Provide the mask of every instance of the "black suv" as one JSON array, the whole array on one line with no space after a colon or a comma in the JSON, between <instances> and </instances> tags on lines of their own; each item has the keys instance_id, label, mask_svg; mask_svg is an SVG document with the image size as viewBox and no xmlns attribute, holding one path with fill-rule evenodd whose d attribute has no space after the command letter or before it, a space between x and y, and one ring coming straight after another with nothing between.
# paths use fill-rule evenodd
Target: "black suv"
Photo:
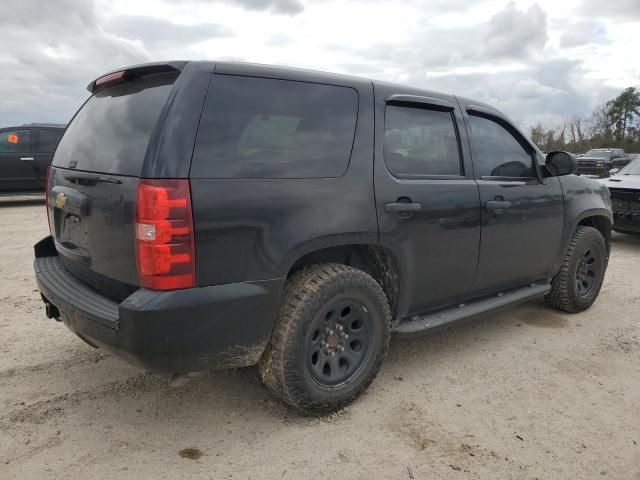
<instances>
[{"instance_id":1,"label":"black suv","mask_svg":"<svg viewBox=\"0 0 640 480\"><path fill-rule=\"evenodd\" d=\"M55 153L47 188L50 235L35 246L35 273L48 316L60 320L89 344L107 348L154 372L182 372L257 365L264 383L284 401L306 412L327 412L347 404L367 387L381 367L392 331L403 336L418 336L456 321L544 295L552 306L571 313L587 309L598 295L608 262L612 215L608 188L595 181L571 175L577 167L575 158L563 152L551 152L540 166L540 152L506 117L492 107L473 100L376 81L294 69L225 62L178 62L137 66L107 74L88 85L92 95L73 118Z\"/></svg>"},{"instance_id":2,"label":"black suv","mask_svg":"<svg viewBox=\"0 0 640 480\"><path fill-rule=\"evenodd\" d=\"M63 133L65 125L33 123L16 127L0 128L0 193L15 193L39 191L44 191L46 173L57 144Z\"/></svg>"}]
</instances>

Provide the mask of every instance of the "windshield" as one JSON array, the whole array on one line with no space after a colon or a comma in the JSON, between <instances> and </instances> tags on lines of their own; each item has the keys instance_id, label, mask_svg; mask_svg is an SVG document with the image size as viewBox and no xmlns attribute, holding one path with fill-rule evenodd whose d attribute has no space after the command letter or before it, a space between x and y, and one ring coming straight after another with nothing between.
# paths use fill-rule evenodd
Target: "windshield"
<instances>
[{"instance_id":1,"label":"windshield","mask_svg":"<svg viewBox=\"0 0 640 480\"><path fill-rule=\"evenodd\" d=\"M619 172L619 175L640 175L640 158L633 161L625 167Z\"/></svg>"},{"instance_id":2,"label":"windshield","mask_svg":"<svg viewBox=\"0 0 640 480\"><path fill-rule=\"evenodd\" d=\"M612 153L611 151L595 150L590 150L583 156L587 157L606 158L607 158L611 157Z\"/></svg>"},{"instance_id":3,"label":"windshield","mask_svg":"<svg viewBox=\"0 0 640 480\"><path fill-rule=\"evenodd\" d=\"M136 176L140 174L150 136L177 76L176 74L158 74L135 79L127 83L102 90L93 95L80 110L67 129L57 148L52 165L64 168Z\"/></svg>"}]
</instances>

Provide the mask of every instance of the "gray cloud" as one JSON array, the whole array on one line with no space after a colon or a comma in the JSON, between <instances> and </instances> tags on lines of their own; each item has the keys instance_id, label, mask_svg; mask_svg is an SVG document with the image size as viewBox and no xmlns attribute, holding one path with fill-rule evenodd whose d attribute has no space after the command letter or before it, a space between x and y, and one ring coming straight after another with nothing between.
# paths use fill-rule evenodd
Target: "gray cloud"
<instances>
[{"instance_id":1,"label":"gray cloud","mask_svg":"<svg viewBox=\"0 0 640 480\"><path fill-rule=\"evenodd\" d=\"M603 86L585 79L584 71L579 61L560 58L532 60L524 70L473 73L464 75L422 75L409 78L408 82L425 88L453 93L486 102L498 108L514 119L518 119L528 125L541 121L554 125L575 114L588 116L594 107L617 93L615 89Z\"/></svg>"},{"instance_id":2,"label":"gray cloud","mask_svg":"<svg viewBox=\"0 0 640 480\"><path fill-rule=\"evenodd\" d=\"M321 63L335 57L339 71L367 77L399 81L421 87L464 95L493 104L526 123L548 119L560 120L574 113L588 114L592 108L617 93L585 70L580 56L564 49L594 43L605 44L610 41L601 21L586 16L551 20L538 4L523 9L510 2L482 23L455 27L433 23L434 16L449 12L461 12L472 8L466 0L435 0L425 5L423 0L403 0L403 4L418 8L423 18L408 21L401 41L373 44L366 48L351 47L338 36L326 35L333 43L310 44L308 55L314 58L314 48L323 53ZM242 42L220 18L191 25L178 24L167 18L118 15L91 0L59 0L55 2L20 0L0 16L0 41L4 47L0 54L0 125L41 121L66 122L87 96L85 85L101 74L121 66L170 58L200 56L202 50L194 46L208 40L225 39L219 43L207 43L207 54L222 59L242 56L251 61L250 50L234 51L232 46ZM273 14L300 15L307 21L313 5L330 0L225 0L244 9L263 13L264 21L268 22ZM260 45L261 54L281 59L298 40L286 30L268 30ZM607 8L633 15L638 1L626 2L622 0ZM206 0L161 0L183 11ZM549 30L560 38L561 50L547 43ZM359 0L362 8L385 0ZM310 61L308 65L323 70L323 64Z\"/></svg>"},{"instance_id":3,"label":"gray cloud","mask_svg":"<svg viewBox=\"0 0 640 480\"><path fill-rule=\"evenodd\" d=\"M149 48L163 48L175 45L195 43L209 39L233 36L231 29L222 25L211 23L201 23L193 25L182 25L158 18L135 16L115 16L110 19L105 26L107 30L125 38L142 41Z\"/></svg>"},{"instance_id":4,"label":"gray cloud","mask_svg":"<svg viewBox=\"0 0 640 480\"><path fill-rule=\"evenodd\" d=\"M268 11L275 13L292 15L300 13L304 10L304 4L299 0L232 0L232 2L249 10Z\"/></svg>"},{"instance_id":5,"label":"gray cloud","mask_svg":"<svg viewBox=\"0 0 640 480\"><path fill-rule=\"evenodd\" d=\"M20 0L8 15L0 17L0 43L6 47L0 56L0 69L3 73L0 83L0 125L38 121L67 122L88 93L83 87L99 74L116 66L138 63L150 60L150 55L142 43L127 40L104 31L97 20L92 2L81 0L64 0L60 2L40 2L36 0Z\"/></svg>"},{"instance_id":6,"label":"gray cloud","mask_svg":"<svg viewBox=\"0 0 640 480\"><path fill-rule=\"evenodd\" d=\"M167 3L191 4L198 3L228 3L233 4L246 10L255 11L262 11L275 14L294 15L304 12L305 6L302 0L167 0Z\"/></svg>"},{"instance_id":7,"label":"gray cloud","mask_svg":"<svg viewBox=\"0 0 640 480\"><path fill-rule=\"evenodd\" d=\"M547 40L547 18L546 14L539 5L535 4L525 11L518 11L514 3L510 3L505 8L490 19L487 30L484 36L484 58L510 58L521 57L543 47Z\"/></svg>"},{"instance_id":8,"label":"gray cloud","mask_svg":"<svg viewBox=\"0 0 640 480\"><path fill-rule=\"evenodd\" d=\"M606 27L601 22L594 20L581 20L583 21L569 23L567 32L563 33L560 39L560 46L569 48L583 46L592 43L598 43L600 44L608 42Z\"/></svg>"},{"instance_id":9,"label":"gray cloud","mask_svg":"<svg viewBox=\"0 0 640 480\"><path fill-rule=\"evenodd\" d=\"M636 0L584 0L579 9L582 14L589 17L598 16L613 18L629 21L640 19L640 2Z\"/></svg>"},{"instance_id":10,"label":"gray cloud","mask_svg":"<svg viewBox=\"0 0 640 480\"><path fill-rule=\"evenodd\" d=\"M518 10L512 2L497 13L486 23L474 26L453 28L434 27L426 23L423 30L415 32L405 44L379 44L357 52L360 56L376 61L392 63L398 67L411 71L443 71L455 66L476 65L503 60L512 60L525 61L544 46L547 40L547 20L545 12L536 4L525 10ZM345 49L344 45L335 45L335 49Z\"/></svg>"}]
</instances>

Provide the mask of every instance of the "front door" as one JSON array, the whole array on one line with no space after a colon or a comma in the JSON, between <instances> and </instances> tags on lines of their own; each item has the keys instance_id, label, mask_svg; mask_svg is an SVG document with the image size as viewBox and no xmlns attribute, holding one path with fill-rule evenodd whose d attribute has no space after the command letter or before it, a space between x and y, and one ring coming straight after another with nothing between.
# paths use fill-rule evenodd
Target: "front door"
<instances>
[{"instance_id":1,"label":"front door","mask_svg":"<svg viewBox=\"0 0 640 480\"><path fill-rule=\"evenodd\" d=\"M5 129L0 132L0 192L11 192L35 190L38 188L38 178L35 166L29 129Z\"/></svg>"},{"instance_id":2,"label":"front door","mask_svg":"<svg viewBox=\"0 0 640 480\"><path fill-rule=\"evenodd\" d=\"M553 269L563 237L564 219L564 208L563 193L557 177L541 178L537 160L537 151L502 115L470 108L466 117L471 142L472 154L480 195L482 221L481 244L477 275L473 287L473 296L478 297L526 285L532 282L550 278L555 274Z\"/></svg>"},{"instance_id":3,"label":"front door","mask_svg":"<svg viewBox=\"0 0 640 480\"><path fill-rule=\"evenodd\" d=\"M376 86L376 123L375 194L381 243L400 255L402 268L403 302L407 307L403 314L412 314L444 307L464 300L470 291L478 262L480 231L480 218L478 188L471 170L465 133L460 112L454 98L435 94L429 97L402 94L384 86Z\"/></svg>"}]
</instances>

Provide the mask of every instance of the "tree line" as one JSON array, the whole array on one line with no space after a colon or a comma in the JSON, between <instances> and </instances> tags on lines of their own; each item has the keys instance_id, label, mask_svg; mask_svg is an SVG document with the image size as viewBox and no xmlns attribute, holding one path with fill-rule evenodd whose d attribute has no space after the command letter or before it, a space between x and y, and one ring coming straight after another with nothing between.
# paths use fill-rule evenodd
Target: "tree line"
<instances>
[{"instance_id":1,"label":"tree line","mask_svg":"<svg viewBox=\"0 0 640 480\"><path fill-rule=\"evenodd\" d=\"M640 153L640 91L632 86L622 91L618 96L596 109L590 117L574 116L567 119L562 125L555 128L547 129L539 123L530 128L530 138L542 151L564 150L576 153L582 153L592 148L622 148L627 152Z\"/></svg>"}]
</instances>

